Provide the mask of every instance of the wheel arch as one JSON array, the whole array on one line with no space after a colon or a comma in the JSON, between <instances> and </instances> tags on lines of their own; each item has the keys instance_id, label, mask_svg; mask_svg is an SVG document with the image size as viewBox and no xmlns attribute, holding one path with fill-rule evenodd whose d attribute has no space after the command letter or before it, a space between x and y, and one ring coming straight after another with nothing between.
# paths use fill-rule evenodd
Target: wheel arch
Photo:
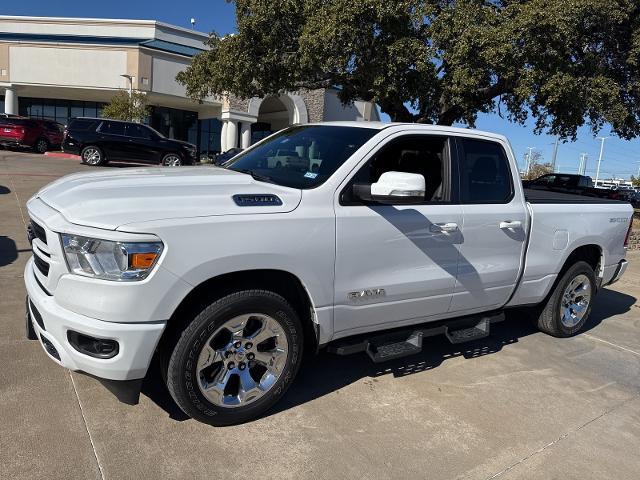
<instances>
[{"instance_id":1,"label":"wheel arch","mask_svg":"<svg viewBox=\"0 0 640 480\"><path fill-rule=\"evenodd\" d=\"M241 290L260 289L272 291L286 299L292 306L298 315L302 323L306 351L315 351L318 347L318 330L314 305L308 290L297 276L285 270L269 269L252 269L226 273L212 277L195 286L183 299L177 307L169 320L160 342L161 348L168 346L200 311L212 302L229 294Z\"/></svg>"},{"instance_id":2,"label":"wheel arch","mask_svg":"<svg viewBox=\"0 0 640 480\"><path fill-rule=\"evenodd\" d=\"M566 258L558 275L559 277L569 268L578 261L585 261L593 268L596 279L601 279L602 277L604 263L603 258L603 249L598 244L585 244L575 248L573 250Z\"/></svg>"}]
</instances>

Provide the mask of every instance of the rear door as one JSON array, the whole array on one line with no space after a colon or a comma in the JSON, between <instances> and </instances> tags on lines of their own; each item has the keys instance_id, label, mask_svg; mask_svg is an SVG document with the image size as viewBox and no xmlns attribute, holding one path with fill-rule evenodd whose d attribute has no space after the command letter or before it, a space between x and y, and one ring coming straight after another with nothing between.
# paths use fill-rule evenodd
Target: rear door
<instances>
[{"instance_id":1,"label":"rear door","mask_svg":"<svg viewBox=\"0 0 640 480\"><path fill-rule=\"evenodd\" d=\"M340 336L404 324L417 323L446 313L449 308L457 272L462 220L462 207L452 199L451 139L446 136L422 134L399 134L388 141L359 166L354 176L342 187L335 205L336 221L336 238L334 330ZM364 203L353 196L353 184L369 184L377 181L381 174L388 171L419 173L425 177L426 186L425 203L412 205Z\"/></svg>"},{"instance_id":2,"label":"rear door","mask_svg":"<svg viewBox=\"0 0 640 480\"><path fill-rule=\"evenodd\" d=\"M457 141L457 145L460 179L460 201L464 218L462 230L463 241L459 246L460 254L457 276L450 311L459 312L486 310L500 307L507 302L517 281L525 246L528 216L521 188L515 188L519 179L516 172L512 171L507 154L507 146L497 141L460 137Z\"/></svg>"}]
</instances>

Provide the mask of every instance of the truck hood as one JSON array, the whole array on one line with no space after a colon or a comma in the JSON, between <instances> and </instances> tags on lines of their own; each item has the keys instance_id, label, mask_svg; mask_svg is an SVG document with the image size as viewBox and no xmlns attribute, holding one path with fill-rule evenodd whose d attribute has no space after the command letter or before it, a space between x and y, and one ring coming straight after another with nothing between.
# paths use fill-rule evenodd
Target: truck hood
<instances>
[{"instance_id":1,"label":"truck hood","mask_svg":"<svg viewBox=\"0 0 640 480\"><path fill-rule=\"evenodd\" d=\"M127 168L91 173L75 174L63 177L43 188L35 196L62 214L69 222L80 225L113 230L128 224L156 220L191 217L289 212L297 207L301 199L301 190L256 181L249 175L216 167L176 167L172 168ZM251 201L239 206L234 199L233 195L276 195L282 203L254 205Z\"/></svg>"}]
</instances>

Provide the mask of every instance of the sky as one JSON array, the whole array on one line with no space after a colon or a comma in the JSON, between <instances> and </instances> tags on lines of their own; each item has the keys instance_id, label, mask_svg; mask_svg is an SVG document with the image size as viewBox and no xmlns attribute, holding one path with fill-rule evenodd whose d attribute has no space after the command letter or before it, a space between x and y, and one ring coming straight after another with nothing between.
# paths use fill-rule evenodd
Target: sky
<instances>
[{"instance_id":1,"label":"sky","mask_svg":"<svg viewBox=\"0 0 640 480\"><path fill-rule=\"evenodd\" d=\"M214 31L222 35L235 32L234 5L222 0L155 0L151 1L133 0L111 0L107 1L93 0L29 0L13 1L5 0L0 7L0 15L57 16L66 17L151 19L189 28L191 17L196 19L196 29L205 32ZM541 152L543 161L550 161L555 138L549 135L533 135L533 121L524 127L513 124L495 115L480 115L475 128L503 134L509 138L521 167L524 167L524 157L530 146ZM640 139L625 141L610 135L609 128L605 128L599 136L610 136L605 142L603 159L600 170L600 178L614 176L628 178L630 174L637 175L640 171ZM586 174L595 178L600 146L600 141L593 136L587 126L579 130L579 134L576 142L559 144L557 160L558 170L567 173L577 173L581 152L588 155Z\"/></svg>"}]
</instances>

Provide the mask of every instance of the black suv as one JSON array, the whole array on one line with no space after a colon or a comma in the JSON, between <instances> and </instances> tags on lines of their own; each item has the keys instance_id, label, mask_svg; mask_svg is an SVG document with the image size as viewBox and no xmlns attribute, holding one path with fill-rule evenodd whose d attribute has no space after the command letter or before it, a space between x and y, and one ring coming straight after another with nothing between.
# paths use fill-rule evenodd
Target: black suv
<instances>
[{"instance_id":1,"label":"black suv","mask_svg":"<svg viewBox=\"0 0 640 480\"><path fill-rule=\"evenodd\" d=\"M197 150L195 145L181 141L167 138L152 128L139 123L97 118L73 118L69 122L65 132L62 148L64 152L80 155L82 162L89 165L103 165L111 160L126 161L130 162L160 164L166 166L176 166L193 164L196 158Z\"/></svg>"}]
</instances>

